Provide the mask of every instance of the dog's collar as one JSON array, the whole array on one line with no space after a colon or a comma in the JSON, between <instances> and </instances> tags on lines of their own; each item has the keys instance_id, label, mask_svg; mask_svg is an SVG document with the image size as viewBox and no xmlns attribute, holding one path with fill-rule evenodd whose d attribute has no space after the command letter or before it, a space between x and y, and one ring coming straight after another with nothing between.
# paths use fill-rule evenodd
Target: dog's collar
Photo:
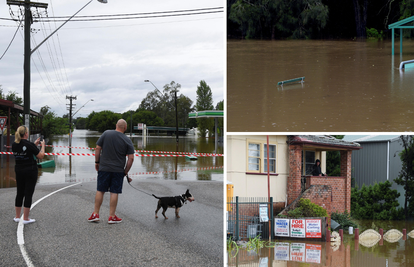
<instances>
[{"instance_id":1,"label":"dog's collar","mask_svg":"<svg viewBox=\"0 0 414 267\"><path fill-rule=\"evenodd\" d=\"M183 195L180 195L180 200L185 204L187 204L187 198L183 197Z\"/></svg>"}]
</instances>

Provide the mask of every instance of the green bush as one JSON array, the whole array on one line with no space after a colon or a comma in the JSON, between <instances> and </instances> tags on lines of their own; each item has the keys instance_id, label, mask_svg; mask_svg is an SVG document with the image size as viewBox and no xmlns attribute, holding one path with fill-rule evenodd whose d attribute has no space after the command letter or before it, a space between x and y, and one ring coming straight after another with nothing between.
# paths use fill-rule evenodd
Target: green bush
<instances>
[{"instance_id":1,"label":"green bush","mask_svg":"<svg viewBox=\"0 0 414 267\"><path fill-rule=\"evenodd\" d=\"M384 34L382 30L379 32L374 28L369 28L371 29L366 28L367 38L378 39L382 39L384 38Z\"/></svg>"},{"instance_id":2,"label":"green bush","mask_svg":"<svg viewBox=\"0 0 414 267\"><path fill-rule=\"evenodd\" d=\"M396 190L391 190L392 183L388 181L381 183L377 183L368 187L364 185L359 190L358 187L351 189L351 207L352 217L356 219L365 219L388 220L398 220L403 218L403 208L398 208L399 204L397 200L400 195Z\"/></svg>"},{"instance_id":3,"label":"green bush","mask_svg":"<svg viewBox=\"0 0 414 267\"><path fill-rule=\"evenodd\" d=\"M345 213L333 212L331 215L331 219L335 220L336 222L340 224L339 229L348 229L351 225L353 228L357 228L358 226L353 220L351 217L350 213L348 213L348 211L343 212Z\"/></svg>"},{"instance_id":4,"label":"green bush","mask_svg":"<svg viewBox=\"0 0 414 267\"><path fill-rule=\"evenodd\" d=\"M302 217L327 217L327 210L311 202L311 200L307 199L300 199L298 206L295 209L288 212L289 217L297 218Z\"/></svg>"}]
</instances>

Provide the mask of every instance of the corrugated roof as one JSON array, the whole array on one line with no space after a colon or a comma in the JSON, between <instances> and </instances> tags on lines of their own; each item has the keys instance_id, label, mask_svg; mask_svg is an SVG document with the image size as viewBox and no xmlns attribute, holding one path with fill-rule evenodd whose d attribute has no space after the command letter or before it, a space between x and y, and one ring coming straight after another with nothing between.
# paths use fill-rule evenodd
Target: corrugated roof
<instances>
[{"instance_id":1,"label":"corrugated roof","mask_svg":"<svg viewBox=\"0 0 414 267\"><path fill-rule=\"evenodd\" d=\"M357 147L361 147L359 146L361 145L354 141L345 140L341 139L338 139L332 136L328 135L295 135L297 136L293 136L293 140L296 141L301 142L305 142L317 144L321 144L328 145L336 146Z\"/></svg>"},{"instance_id":2,"label":"corrugated roof","mask_svg":"<svg viewBox=\"0 0 414 267\"><path fill-rule=\"evenodd\" d=\"M343 139L343 140L353 142L383 142L399 140L397 139L401 136L399 135L345 135Z\"/></svg>"}]
</instances>

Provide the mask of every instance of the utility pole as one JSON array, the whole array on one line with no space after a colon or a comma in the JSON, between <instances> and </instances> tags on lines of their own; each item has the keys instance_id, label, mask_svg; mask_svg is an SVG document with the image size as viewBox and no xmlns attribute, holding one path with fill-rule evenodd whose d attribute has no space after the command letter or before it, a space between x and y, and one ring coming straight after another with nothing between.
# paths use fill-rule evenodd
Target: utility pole
<instances>
[{"instance_id":1,"label":"utility pole","mask_svg":"<svg viewBox=\"0 0 414 267\"><path fill-rule=\"evenodd\" d=\"M7 5L15 5L24 7L24 15L25 13L24 20L24 123L26 127L30 130L30 84L31 78L30 74L31 68L30 69L31 57L30 35L31 29L31 24L33 23L33 19L31 11L31 7L42 8L47 9L48 5L47 3L30 2L30 0L21 1L13 0L7 0Z\"/></svg>"},{"instance_id":2,"label":"utility pole","mask_svg":"<svg viewBox=\"0 0 414 267\"><path fill-rule=\"evenodd\" d=\"M177 153L178 151L179 136L178 121L178 116L177 99L177 89L175 89L175 105L176 121L176 139Z\"/></svg>"},{"instance_id":3,"label":"utility pole","mask_svg":"<svg viewBox=\"0 0 414 267\"><path fill-rule=\"evenodd\" d=\"M72 143L71 145L72 133L72 114L73 106L77 105L75 104L74 103L73 105L72 100L76 100L77 98L76 96L72 97L74 96L65 96L67 97L65 98L70 100L70 104L66 104L70 106L68 107L69 113L69 124L70 128L69 139L69 147L71 147Z\"/></svg>"}]
</instances>

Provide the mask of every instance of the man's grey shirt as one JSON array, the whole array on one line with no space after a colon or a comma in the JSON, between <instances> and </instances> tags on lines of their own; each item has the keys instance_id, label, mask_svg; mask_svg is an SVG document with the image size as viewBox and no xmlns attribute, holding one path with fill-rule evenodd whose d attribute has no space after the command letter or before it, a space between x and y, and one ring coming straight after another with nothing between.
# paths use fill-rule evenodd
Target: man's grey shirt
<instances>
[{"instance_id":1,"label":"man's grey shirt","mask_svg":"<svg viewBox=\"0 0 414 267\"><path fill-rule=\"evenodd\" d=\"M130 154L134 154L134 148L131 140L124 134L115 130L106 130L98 140L96 144L102 148L101 152L100 159L99 171L116 172L124 172L126 161L126 156Z\"/></svg>"}]
</instances>

